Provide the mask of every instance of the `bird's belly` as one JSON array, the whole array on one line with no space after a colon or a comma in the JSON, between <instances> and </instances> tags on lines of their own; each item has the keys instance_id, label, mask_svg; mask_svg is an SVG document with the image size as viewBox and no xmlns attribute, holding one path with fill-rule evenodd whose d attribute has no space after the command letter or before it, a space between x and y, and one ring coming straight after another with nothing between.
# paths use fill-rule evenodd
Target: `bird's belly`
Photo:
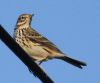
<instances>
[{"instance_id":1,"label":"bird's belly","mask_svg":"<svg viewBox=\"0 0 100 83\"><path fill-rule=\"evenodd\" d=\"M26 51L28 55L32 58L33 58L33 61L35 58L36 61L40 61L48 57L49 55L49 53L45 50L44 50L42 46L36 45L34 43L30 42L26 42L26 41L23 37L24 43L20 38L19 41L17 37L15 40L25 51L25 53Z\"/></svg>"},{"instance_id":2,"label":"bird's belly","mask_svg":"<svg viewBox=\"0 0 100 83\"><path fill-rule=\"evenodd\" d=\"M27 41L24 37L23 39L21 38L17 38L16 36L15 40L27 53L32 59L33 57L33 60L40 61L41 61L47 58L52 58L59 55L59 53L55 52L54 51L49 49L49 48L42 46L37 43L32 42L27 39Z\"/></svg>"},{"instance_id":3,"label":"bird's belly","mask_svg":"<svg viewBox=\"0 0 100 83\"><path fill-rule=\"evenodd\" d=\"M34 59L37 59L35 60L40 61L48 57L46 56L49 56L49 53L45 51L42 47L38 46L33 46L32 48L24 47L22 47L29 55L31 57Z\"/></svg>"}]
</instances>

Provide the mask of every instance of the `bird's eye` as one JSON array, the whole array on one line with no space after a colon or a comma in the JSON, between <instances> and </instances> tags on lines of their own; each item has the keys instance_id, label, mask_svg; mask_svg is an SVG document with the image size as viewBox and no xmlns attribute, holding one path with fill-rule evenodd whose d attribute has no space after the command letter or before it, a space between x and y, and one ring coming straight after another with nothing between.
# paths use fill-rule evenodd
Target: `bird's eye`
<instances>
[{"instance_id":1,"label":"bird's eye","mask_svg":"<svg viewBox=\"0 0 100 83\"><path fill-rule=\"evenodd\" d=\"M18 21L21 22L25 21L26 19L26 17L23 17L23 16L19 18Z\"/></svg>"},{"instance_id":2,"label":"bird's eye","mask_svg":"<svg viewBox=\"0 0 100 83\"><path fill-rule=\"evenodd\" d=\"M22 20L26 18L25 17L21 17Z\"/></svg>"}]
</instances>

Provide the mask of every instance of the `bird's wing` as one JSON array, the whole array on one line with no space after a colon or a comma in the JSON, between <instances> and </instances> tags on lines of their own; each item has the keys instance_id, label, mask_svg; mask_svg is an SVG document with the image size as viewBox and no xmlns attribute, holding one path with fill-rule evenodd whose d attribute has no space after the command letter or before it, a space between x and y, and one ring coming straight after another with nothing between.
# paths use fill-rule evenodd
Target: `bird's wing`
<instances>
[{"instance_id":1,"label":"bird's wing","mask_svg":"<svg viewBox=\"0 0 100 83\"><path fill-rule=\"evenodd\" d=\"M40 44L41 45L46 47L50 49L59 53L63 53L57 48L58 47L46 38L44 37L36 31L34 29L30 28L27 33L28 33L28 37L30 40Z\"/></svg>"}]
</instances>

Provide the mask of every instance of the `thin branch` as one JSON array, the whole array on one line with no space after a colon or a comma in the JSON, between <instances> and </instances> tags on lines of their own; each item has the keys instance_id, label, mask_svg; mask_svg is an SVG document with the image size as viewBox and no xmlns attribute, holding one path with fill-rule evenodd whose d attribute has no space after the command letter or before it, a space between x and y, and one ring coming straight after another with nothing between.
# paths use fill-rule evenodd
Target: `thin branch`
<instances>
[{"instance_id":1,"label":"thin branch","mask_svg":"<svg viewBox=\"0 0 100 83\"><path fill-rule=\"evenodd\" d=\"M32 71L34 75L38 77L43 83L54 83L52 79L40 68L38 64L37 64L33 61L32 60L24 50L18 45L8 33L8 32L4 30L4 29L0 24L0 39L10 48L21 61Z\"/></svg>"}]
</instances>

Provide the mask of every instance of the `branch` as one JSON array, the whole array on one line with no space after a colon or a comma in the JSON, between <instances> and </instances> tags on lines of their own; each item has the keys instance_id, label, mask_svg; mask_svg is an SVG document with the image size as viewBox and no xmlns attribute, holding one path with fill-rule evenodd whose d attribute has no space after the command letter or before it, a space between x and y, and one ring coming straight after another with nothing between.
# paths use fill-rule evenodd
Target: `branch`
<instances>
[{"instance_id":1,"label":"branch","mask_svg":"<svg viewBox=\"0 0 100 83\"><path fill-rule=\"evenodd\" d=\"M43 83L54 83L48 75L40 68L38 64L37 64L33 61L32 60L24 50L17 44L9 34L5 31L1 25L0 26L0 38L9 48L10 49L11 49L20 60L32 71L34 75L38 77Z\"/></svg>"}]
</instances>

